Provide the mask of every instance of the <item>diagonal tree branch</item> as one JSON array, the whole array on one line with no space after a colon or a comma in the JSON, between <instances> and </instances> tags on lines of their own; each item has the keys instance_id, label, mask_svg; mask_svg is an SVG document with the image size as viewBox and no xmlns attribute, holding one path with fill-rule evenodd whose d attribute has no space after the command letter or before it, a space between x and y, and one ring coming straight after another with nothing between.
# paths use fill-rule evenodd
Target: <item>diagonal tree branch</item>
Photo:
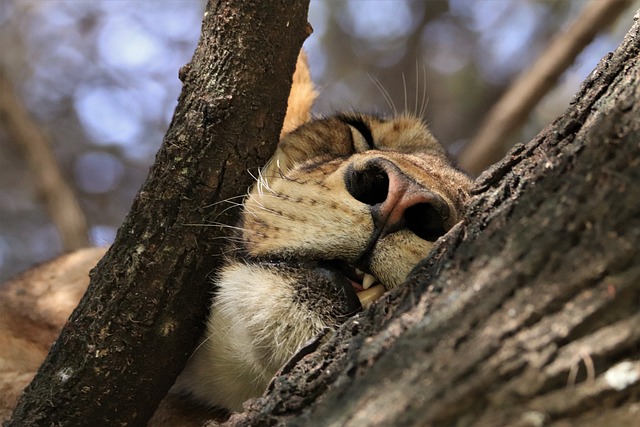
<instances>
[{"instance_id":1,"label":"diagonal tree branch","mask_svg":"<svg viewBox=\"0 0 640 427\"><path fill-rule=\"evenodd\" d=\"M635 23L618 49L601 61L582 86L568 110L528 144L514 149L499 163L479 178L466 219L437 242L430 256L414 270L406 285L389 294L367 311L348 320L337 332L318 339L316 351L302 356L273 381L268 394L245 405L245 412L231 417L224 426L434 426L635 425L640 393L638 306L640 299L640 268L637 245L640 234L640 207L636 191L640 183L640 10Z\"/></svg>"},{"instance_id":2,"label":"diagonal tree branch","mask_svg":"<svg viewBox=\"0 0 640 427\"><path fill-rule=\"evenodd\" d=\"M210 294L209 275L220 263L222 255L219 243L225 228L196 226L210 221L231 223L235 214L211 208L214 203L244 193L252 181L246 169L254 169L263 164L274 150L284 115L287 97L298 52L310 29L306 21L308 2L244 2L211 0L206 7L200 41L191 62L179 71L184 85L174 116L153 166L111 248L92 273L90 288L69 320L39 371L19 402L9 426L55 425L86 425L98 420L105 425L144 425L179 373L200 333Z\"/></svg>"}]
</instances>

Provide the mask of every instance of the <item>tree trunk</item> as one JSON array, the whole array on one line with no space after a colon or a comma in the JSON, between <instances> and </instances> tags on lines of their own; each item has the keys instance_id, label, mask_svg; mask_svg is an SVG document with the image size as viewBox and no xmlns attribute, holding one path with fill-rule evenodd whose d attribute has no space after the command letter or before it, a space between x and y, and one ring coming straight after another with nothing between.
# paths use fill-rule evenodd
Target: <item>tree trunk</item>
<instances>
[{"instance_id":1,"label":"tree trunk","mask_svg":"<svg viewBox=\"0 0 640 427\"><path fill-rule=\"evenodd\" d=\"M466 220L441 239L430 257L418 267L405 285L369 310L347 321L336 333L317 339L317 349L291 364L272 383L268 394L247 404L245 413L233 415L226 426L290 425L299 426L491 426L594 425L629 426L640 423L640 205L640 35L637 21L616 52L605 57L585 82L566 113L553 122L530 143L514 148L507 157L479 178Z\"/></svg>"},{"instance_id":2,"label":"tree trunk","mask_svg":"<svg viewBox=\"0 0 640 427\"><path fill-rule=\"evenodd\" d=\"M206 8L201 38L191 63L181 69L180 77L184 85L172 122L153 166L110 250L92 273L89 290L67 324L38 373L19 402L9 426L56 425L144 425L179 373L200 333L211 290L208 276L220 263L224 226L207 227L202 225L235 222L235 216L226 206L215 203L244 193L252 181L246 170L257 170L275 150L297 55L309 29L306 19L308 2L241 2L211 0Z\"/></svg>"}]
</instances>

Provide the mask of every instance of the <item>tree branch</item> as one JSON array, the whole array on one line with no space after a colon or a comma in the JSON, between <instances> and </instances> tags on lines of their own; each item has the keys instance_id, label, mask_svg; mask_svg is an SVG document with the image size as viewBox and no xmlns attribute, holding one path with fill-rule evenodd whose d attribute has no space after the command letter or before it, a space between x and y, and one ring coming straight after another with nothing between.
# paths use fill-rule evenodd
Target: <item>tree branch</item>
<instances>
[{"instance_id":1,"label":"tree branch","mask_svg":"<svg viewBox=\"0 0 640 427\"><path fill-rule=\"evenodd\" d=\"M621 13L628 8L632 1L622 0L591 0L565 33L559 34L533 65L516 80L489 112L480 128L473 139L460 155L459 163L462 168L473 175L477 175L504 156L510 147L509 138L527 119L530 113L539 102L555 85L557 80L571 65L580 52L592 41L595 36L616 20Z\"/></svg>"},{"instance_id":2,"label":"tree branch","mask_svg":"<svg viewBox=\"0 0 640 427\"><path fill-rule=\"evenodd\" d=\"M92 273L90 288L69 320L38 373L19 402L9 426L55 425L85 425L99 420L103 425L144 425L181 370L201 330L211 291L207 276L222 262L220 243L225 228L197 226L211 222L233 223L236 215L213 203L244 193L252 181L247 171L264 164L275 148L284 115L289 87L299 49L309 30L306 20L308 2L240 2L211 0L205 9L201 38L192 61L179 71L184 85L172 122L153 166L111 248Z\"/></svg>"},{"instance_id":3,"label":"tree branch","mask_svg":"<svg viewBox=\"0 0 640 427\"><path fill-rule=\"evenodd\" d=\"M619 420L629 419L640 395L638 309L640 298L640 265L637 261L637 242L640 235L640 207L635 190L640 186L640 90L640 22L635 23L616 52L604 58L585 82L570 108L531 142L515 149L480 179L466 219L436 243L431 254L402 287L383 298L369 310L347 321L337 332L320 339L317 351L305 356L274 380L267 396L246 403L244 414L235 414L224 426L302 425L307 426L452 426L540 425L566 421L572 425L596 425L603 412Z\"/></svg>"},{"instance_id":4,"label":"tree branch","mask_svg":"<svg viewBox=\"0 0 640 427\"><path fill-rule=\"evenodd\" d=\"M58 164L52 149L50 140L21 103L11 84L5 71L0 68L0 120L5 124L9 138L22 150L39 193L50 216L58 231L64 251L69 251L89 246L89 242L86 218L75 196L71 186L66 180Z\"/></svg>"}]
</instances>

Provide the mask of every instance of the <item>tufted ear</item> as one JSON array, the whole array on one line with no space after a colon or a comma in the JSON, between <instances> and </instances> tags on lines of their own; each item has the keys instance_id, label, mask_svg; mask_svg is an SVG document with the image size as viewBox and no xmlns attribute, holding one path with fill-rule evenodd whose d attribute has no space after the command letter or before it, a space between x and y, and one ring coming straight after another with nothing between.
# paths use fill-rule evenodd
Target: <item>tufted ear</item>
<instances>
[{"instance_id":1,"label":"tufted ear","mask_svg":"<svg viewBox=\"0 0 640 427\"><path fill-rule=\"evenodd\" d=\"M281 138L303 124L307 122L311 119L311 109L317 95L312 82L307 60L307 56L303 49L301 50L298 57L295 71L292 80L292 85L289 97L287 110L280 136Z\"/></svg>"}]
</instances>

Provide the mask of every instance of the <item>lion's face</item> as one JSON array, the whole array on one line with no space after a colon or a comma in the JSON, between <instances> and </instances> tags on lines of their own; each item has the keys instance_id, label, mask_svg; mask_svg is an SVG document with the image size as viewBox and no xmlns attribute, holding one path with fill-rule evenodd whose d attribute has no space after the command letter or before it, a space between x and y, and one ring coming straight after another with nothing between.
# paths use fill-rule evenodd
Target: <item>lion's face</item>
<instances>
[{"instance_id":1,"label":"lion's face","mask_svg":"<svg viewBox=\"0 0 640 427\"><path fill-rule=\"evenodd\" d=\"M399 286L420 259L427 255L435 241L460 219L471 181L451 166L442 148L419 120L405 117L384 120L362 115L343 115L327 119L311 121L284 137L272 159L262 171L256 184L244 201L238 232L230 242L229 257L216 278L216 288L204 341L179 379L178 387L211 404L241 410L243 401L264 391L274 374L303 344L322 331L335 328L351 315L370 304L387 290Z\"/></svg>"},{"instance_id":2,"label":"lion's face","mask_svg":"<svg viewBox=\"0 0 640 427\"><path fill-rule=\"evenodd\" d=\"M384 120L364 115L344 115L308 123L284 138L271 162L263 171L257 184L245 201L242 222L244 250L252 259L285 262L319 262L348 278L364 306L384 292L399 285L418 261L426 256L435 241L458 221L470 186L470 180L451 166L442 148L419 120L407 117Z\"/></svg>"}]
</instances>

